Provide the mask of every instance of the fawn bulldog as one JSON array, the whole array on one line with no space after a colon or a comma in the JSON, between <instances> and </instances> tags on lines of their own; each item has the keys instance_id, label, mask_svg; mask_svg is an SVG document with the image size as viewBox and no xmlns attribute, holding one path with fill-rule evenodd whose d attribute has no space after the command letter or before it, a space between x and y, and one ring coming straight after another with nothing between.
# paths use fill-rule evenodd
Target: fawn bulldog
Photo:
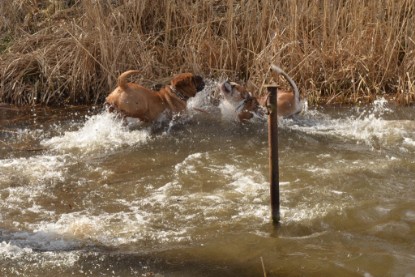
<instances>
[{"instance_id":1,"label":"fawn bulldog","mask_svg":"<svg viewBox=\"0 0 415 277\"><path fill-rule=\"evenodd\" d=\"M262 106L266 106L266 98L258 99L251 94L245 87L234 82L225 81L219 85L219 90L225 101L234 108L235 114L238 120L242 122L245 122L255 117L263 117L264 113ZM277 97L277 114L281 117L288 117L301 112L302 108L298 87L292 79L282 69L275 65L271 65L271 70L276 73L282 75L289 83L293 91L278 90Z\"/></svg>"},{"instance_id":2,"label":"fawn bulldog","mask_svg":"<svg viewBox=\"0 0 415 277\"><path fill-rule=\"evenodd\" d=\"M163 112L167 111L170 115L173 113L178 113L186 109L186 103L188 99L195 96L197 92L202 91L205 85L202 77L189 73L185 73L179 74L173 77L170 84L162 88L158 91L151 90L135 83L129 83L126 81L127 77L133 74L137 74L141 71L135 70L130 70L121 74L118 79L118 86L106 97L106 104L110 107L110 111L117 111L127 117L137 118L144 122L153 122L158 119Z\"/></svg>"}]
</instances>

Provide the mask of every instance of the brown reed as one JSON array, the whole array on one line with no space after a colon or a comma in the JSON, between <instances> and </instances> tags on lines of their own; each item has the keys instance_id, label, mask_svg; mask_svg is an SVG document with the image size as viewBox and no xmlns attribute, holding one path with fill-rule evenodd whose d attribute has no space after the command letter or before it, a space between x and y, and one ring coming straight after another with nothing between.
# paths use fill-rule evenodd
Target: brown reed
<instances>
[{"instance_id":1,"label":"brown reed","mask_svg":"<svg viewBox=\"0 0 415 277\"><path fill-rule=\"evenodd\" d=\"M19 105L50 104L100 104L114 86L118 75L126 69L139 69L143 72L138 81L146 85L158 82L165 82L174 73L190 71L215 79L228 78L247 83L256 94L264 93L263 85L274 81L269 72L269 63L276 63L285 69L297 82L303 96L307 97L310 104L367 103L382 95L403 104L415 103L415 29L412 25L415 20L413 0L393 0L377 1L365 0L319 1L303 0L282 1L268 0L140 0L13 0L0 2L0 101Z\"/></svg>"}]
</instances>

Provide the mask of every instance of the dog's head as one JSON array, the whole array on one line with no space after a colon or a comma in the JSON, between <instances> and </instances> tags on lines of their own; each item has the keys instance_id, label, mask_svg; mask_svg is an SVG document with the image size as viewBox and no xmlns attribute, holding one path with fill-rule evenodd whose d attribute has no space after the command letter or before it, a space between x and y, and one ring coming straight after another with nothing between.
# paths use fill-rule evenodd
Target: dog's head
<instances>
[{"instance_id":1,"label":"dog's head","mask_svg":"<svg viewBox=\"0 0 415 277\"><path fill-rule=\"evenodd\" d=\"M202 77L191 73L183 73L181 74L175 75L171 81L171 86L174 91L178 93L176 94L181 94L185 98L189 98L195 96L197 92L198 92L204 89L205 85L205 83Z\"/></svg>"},{"instance_id":2,"label":"dog's head","mask_svg":"<svg viewBox=\"0 0 415 277\"><path fill-rule=\"evenodd\" d=\"M222 96L229 102L233 103L237 103L251 97L251 95L244 86L238 84L234 82L225 81L219 85L219 89Z\"/></svg>"},{"instance_id":3,"label":"dog's head","mask_svg":"<svg viewBox=\"0 0 415 277\"><path fill-rule=\"evenodd\" d=\"M219 85L219 89L221 94L227 102L231 104L235 109L237 116L241 122L247 121L254 117L263 118L264 113L256 97L253 96L245 87L234 82L225 81Z\"/></svg>"}]
</instances>

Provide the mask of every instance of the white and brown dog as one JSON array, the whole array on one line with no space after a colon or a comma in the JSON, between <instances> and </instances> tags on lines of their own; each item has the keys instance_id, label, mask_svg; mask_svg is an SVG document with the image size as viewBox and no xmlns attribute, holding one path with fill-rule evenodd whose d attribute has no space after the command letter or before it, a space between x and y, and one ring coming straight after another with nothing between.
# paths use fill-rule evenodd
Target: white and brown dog
<instances>
[{"instance_id":1,"label":"white and brown dog","mask_svg":"<svg viewBox=\"0 0 415 277\"><path fill-rule=\"evenodd\" d=\"M225 81L219 85L219 89L221 96L223 96L224 101L222 101L220 105L222 112L222 114L229 118L234 119L241 122L246 122L254 118L263 118L264 114L264 110L258 101L256 97L243 86L235 82Z\"/></svg>"},{"instance_id":2,"label":"white and brown dog","mask_svg":"<svg viewBox=\"0 0 415 277\"><path fill-rule=\"evenodd\" d=\"M236 117L240 122L245 122L255 117L263 117L264 113L263 109L267 105L266 101L267 97L263 97L262 99L257 99L243 86L233 82L226 81L220 84L219 89L221 94L224 98L224 100L228 105L232 106ZM281 117L289 117L298 113L301 112L302 108L298 87L292 79L282 69L275 65L271 65L271 70L276 73L282 75L289 83L293 91L278 90L277 97L277 114Z\"/></svg>"},{"instance_id":3,"label":"white and brown dog","mask_svg":"<svg viewBox=\"0 0 415 277\"><path fill-rule=\"evenodd\" d=\"M128 83L126 80L129 75L141 73L137 70L130 70L121 74L118 79L118 86L106 97L106 103L109 107L110 111L116 111L127 117L137 118L144 122L155 122L166 110L170 116L175 113L178 113L186 109L186 103L189 98L195 96L197 92L202 91L205 85L203 78L197 75L190 73L184 73L174 76L170 84L162 88L157 92L134 83Z\"/></svg>"}]
</instances>

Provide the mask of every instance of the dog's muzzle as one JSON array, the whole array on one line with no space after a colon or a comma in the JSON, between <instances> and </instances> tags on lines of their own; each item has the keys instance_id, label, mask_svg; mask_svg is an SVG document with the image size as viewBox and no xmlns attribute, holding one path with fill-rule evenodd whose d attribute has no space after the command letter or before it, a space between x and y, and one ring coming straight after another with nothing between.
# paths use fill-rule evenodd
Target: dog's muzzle
<instances>
[{"instance_id":1,"label":"dog's muzzle","mask_svg":"<svg viewBox=\"0 0 415 277\"><path fill-rule=\"evenodd\" d=\"M202 77L197 75L194 79L195 79L196 89L198 92L203 90L205 86L205 83Z\"/></svg>"}]
</instances>

